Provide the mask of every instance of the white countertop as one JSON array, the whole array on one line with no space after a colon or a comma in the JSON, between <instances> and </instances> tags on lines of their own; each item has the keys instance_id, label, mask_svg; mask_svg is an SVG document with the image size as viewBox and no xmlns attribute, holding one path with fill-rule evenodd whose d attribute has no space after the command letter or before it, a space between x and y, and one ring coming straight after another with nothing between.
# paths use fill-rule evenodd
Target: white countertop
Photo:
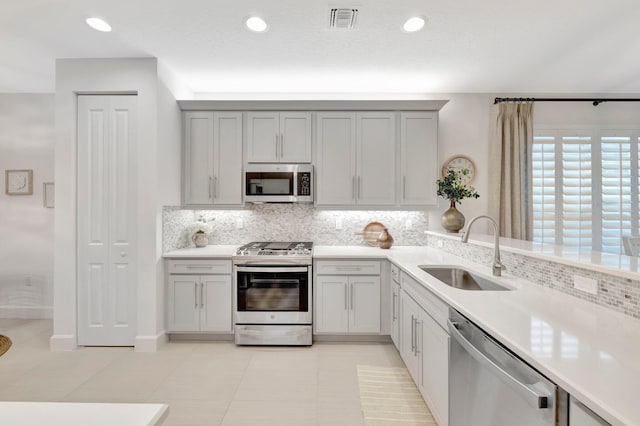
<instances>
[{"instance_id":1,"label":"white countertop","mask_svg":"<svg viewBox=\"0 0 640 426\"><path fill-rule=\"evenodd\" d=\"M364 246L314 246L314 259L343 258L389 259L448 304L459 311L609 422L618 425L640 425L640 405L637 395L637 388L640 381L640 321L609 309L512 276L507 272L501 277L491 277L491 269L438 250L425 247L409 247L395 246L388 250ZM464 291L450 287L427 274L417 266L427 264L458 265L496 280L515 291L485 292ZM213 245L205 249L185 249L166 254L165 257L178 257L178 251L186 257L199 257L208 249L217 256L226 251L224 246L218 250Z\"/></svg>"},{"instance_id":2,"label":"white countertop","mask_svg":"<svg viewBox=\"0 0 640 426\"><path fill-rule=\"evenodd\" d=\"M138 426L146 426L161 425L168 415L169 410L167 404L109 403L69 403L47 402L0 402L0 423L8 425L33 426L40 426L44 425L53 426L111 426L115 425Z\"/></svg>"},{"instance_id":3,"label":"white countertop","mask_svg":"<svg viewBox=\"0 0 640 426\"><path fill-rule=\"evenodd\" d=\"M241 245L209 245L200 248L192 247L170 251L163 254L162 258L229 258L234 255L237 249Z\"/></svg>"}]
</instances>

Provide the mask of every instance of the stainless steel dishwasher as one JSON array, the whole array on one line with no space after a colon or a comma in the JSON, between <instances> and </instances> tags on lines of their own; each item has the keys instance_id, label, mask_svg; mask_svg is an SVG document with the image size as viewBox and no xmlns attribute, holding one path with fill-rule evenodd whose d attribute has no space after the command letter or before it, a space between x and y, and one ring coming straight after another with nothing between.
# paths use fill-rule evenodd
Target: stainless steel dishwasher
<instances>
[{"instance_id":1,"label":"stainless steel dishwasher","mask_svg":"<svg viewBox=\"0 0 640 426\"><path fill-rule=\"evenodd\" d=\"M560 388L503 346L458 312L450 308L448 326L450 334L449 367L449 426L511 426L566 425L568 421L567 408L567 394Z\"/></svg>"}]
</instances>

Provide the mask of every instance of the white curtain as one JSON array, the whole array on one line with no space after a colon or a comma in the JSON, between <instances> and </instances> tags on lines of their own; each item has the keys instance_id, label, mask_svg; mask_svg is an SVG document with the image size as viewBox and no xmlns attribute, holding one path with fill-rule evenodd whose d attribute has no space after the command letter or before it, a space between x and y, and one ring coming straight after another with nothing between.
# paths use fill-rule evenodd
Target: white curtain
<instances>
[{"instance_id":1,"label":"white curtain","mask_svg":"<svg viewBox=\"0 0 640 426\"><path fill-rule=\"evenodd\" d=\"M490 192L489 199L490 215L498 220L500 228L500 235L505 237L526 240L532 240L532 231L531 154L533 143L533 102L503 102L492 106L492 133L490 141L489 188Z\"/></svg>"}]
</instances>

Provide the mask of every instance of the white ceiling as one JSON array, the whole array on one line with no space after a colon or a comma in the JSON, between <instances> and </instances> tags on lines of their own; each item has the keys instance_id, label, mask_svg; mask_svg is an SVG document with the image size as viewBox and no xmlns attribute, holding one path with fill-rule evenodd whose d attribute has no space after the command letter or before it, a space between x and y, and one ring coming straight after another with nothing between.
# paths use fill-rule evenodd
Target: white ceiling
<instances>
[{"instance_id":1,"label":"white ceiling","mask_svg":"<svg viewBox=\"0 0 640 426\"><path fill-rule=\"evenodd\" d=\"M330 0L0 0L0 92L54 92L55 58L124 57L157 57L196 92L319 93L327 92L376 93L500 92L523 93L561 92L586 93L640 93L640 38L638 31L640 4L632 0ZM360 13L357 30L328 30L329 7L359 7ZM429 17L426 27L418 33L406 34L399 29L406 18L418 14ZM244 20L255 13L268 21L270 30L262 34L250 33L244 26ZM104 34L91 29L83 22L89 16L100 16L110 23L114 32Z\"/></svg>"}]
</instances>

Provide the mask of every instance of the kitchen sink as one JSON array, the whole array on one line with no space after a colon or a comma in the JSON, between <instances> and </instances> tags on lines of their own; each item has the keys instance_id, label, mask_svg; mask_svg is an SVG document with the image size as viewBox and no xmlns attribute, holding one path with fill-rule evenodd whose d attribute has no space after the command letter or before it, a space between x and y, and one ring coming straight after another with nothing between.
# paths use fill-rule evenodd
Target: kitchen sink
<instances>
[{"instance_id":1,"label":"kitchen sink","mask_svg":"<svg viewBox=\"0 0 640 426\"><path fill-rule=\"evenodd\" d=\"M499 284L492 280L483 277L458 267L448 266L435 266L421 265L418 267L435 278L452 287L464 290L487 291L507 291L511 289Z\"/></svg>"}]
</instances>

